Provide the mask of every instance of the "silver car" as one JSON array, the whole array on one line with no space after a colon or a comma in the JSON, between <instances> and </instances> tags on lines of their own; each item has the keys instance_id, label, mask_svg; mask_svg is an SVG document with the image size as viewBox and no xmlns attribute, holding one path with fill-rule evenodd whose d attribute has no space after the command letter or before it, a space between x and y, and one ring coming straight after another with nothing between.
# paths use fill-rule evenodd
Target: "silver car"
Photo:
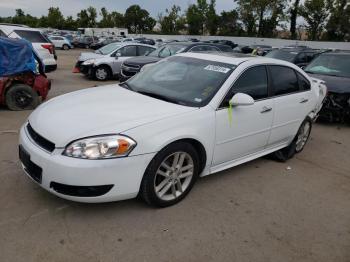
<instances>
[{"instance_id":1,"label":"silver car","mask_svg":"<svg viewBox=\"0 0 350 262\"><path fill-rule=\"evenodd\" d=\"M137 56L143 56L151 52L157 48L153 46L138 43L124 42L116 42L107 45L99 49L94 52L85 52L80 55L76 64L75 72L80 72L89 77L97 80L104 81L115 77L119 77L120 72L123 61L129 58Z\"/></svg>"}]
</instances>

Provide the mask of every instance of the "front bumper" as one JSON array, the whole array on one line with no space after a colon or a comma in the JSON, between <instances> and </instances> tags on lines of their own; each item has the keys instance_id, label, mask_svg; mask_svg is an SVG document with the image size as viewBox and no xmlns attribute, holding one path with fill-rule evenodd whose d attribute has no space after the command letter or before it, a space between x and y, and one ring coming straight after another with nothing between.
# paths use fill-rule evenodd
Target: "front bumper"
<instances>
[{"instance_id":1,"label":"front bumper","mask_svg":"<svg viewBox=\"0 0 350 262\"><path fill-rule=\"evenodd\" d=\"M130 157L102 160L92 160L78 159L67 157L62 155L63 149L56 148L51 154L41 148L30 138L24 125L21 129L20 134L19 145L30 155L30 161L42 170L40 180L34 180L31 175L29 177L43 188L52 193L60 197L73 201L94 203L101 202L107 202L133 198L137 196L143 175L148 165L156 153L141 155ZM98 196L73 196L66 191L61 189L57 189L57 184L69 187L99 187L107 185L114 185L105 194ZM25 173L28 174L25 169Z\"/></svg>"}]
</instances>

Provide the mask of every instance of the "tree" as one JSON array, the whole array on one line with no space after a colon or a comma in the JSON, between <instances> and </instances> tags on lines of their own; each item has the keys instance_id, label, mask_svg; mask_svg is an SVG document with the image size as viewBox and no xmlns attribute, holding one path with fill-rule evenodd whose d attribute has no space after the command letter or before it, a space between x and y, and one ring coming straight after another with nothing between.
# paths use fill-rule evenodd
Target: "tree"
<instances>
[{"instance_id":1,"label":"tree","mask_svg":"<svg viewBox=\"0 0 350 262\"><path fill-rule=\"evenodd\" d=\"M216 3L216 0L211 0L206 14L206 27L210 34L211 35L216 35L218 28L219 18L217 14L216 13L215 7Z\"/></svg>"},{"instance_id":2,"label":"tree","mask_svg":"<svg viewBox=\"0 0 350 262\"><path fill-rule=\"evenodd\" d=\"M348 4L348 0L337 0L335 1L330 1L329 6L331 15L326 26L327 33L326 38L327 40L350 41L350 5Z\"/></svg>"},{"instance_id":3,"label":"tree","mask_svg":"<svg viewBox=\"0 0 350 262\"><path fill-rule=\"evenodd\" d=\"M133 33L141 33L144 31L151 31L157 22L151 17L150 16L147 10L143 9L138 5L132 5L126 10L124 18L126 27Z\"/></svg>"},{"instance_id":4,"label":"tree","mask_svg":"<svg viewBox=\"0 0 350 262\"><path fill-rule=\"evenodd\" d=\"M279 23L280 19L283 15L283 10L286 4L286 0L235 0L239 7L240 18L245 26L246 30L248 36L252 36L256 35L262 37L267 36L271 36Z\"/></svg>"},{"instance_id":5,"label":"tree","mask_svg":"<svg viewBox=\"0 0 350 262\"><path fill-rule=\"evenodd\" d=\"M15 11L15 15L12 19L12 23L17 24L25 24L26 20L25 22L25 14L23 10L21 9L16 9Z\"/></svg>"},{"instance_id":6,"label":"tree","mask_svg":"<svg viewBox=\"0 0 350 262\"><path fill-rule=\"evenodd\" d=\"M73 16L69 16L65 19L64 24L64 29L69 30L77 30L77 21L73 19L75 18L71 17Z\"/></svg>"},{"instance_id":7,"label":"tree","mask_svg":"<svg viewBox=\"0 0 350 262\"><path fill-rule=\"evenodd\" d=\"M290 10L290 27L291 39L295 39L297 38L296 29L296 23L299 12L299 8L300 0L294 0L294 3L291 9Z\"/></svg>"},{"instance_id":8,"label":"tree","mask_svg":"<svg viewBox=\"0 0 350 262\"><path fill-rule=\"evenodd\" d=\"M91 28L96 26L96 24L97 12L95 8L90 6L88 9L84 9L80 11L77 15L77 23L79 27L86 27Z\"/></svg>"},{"instance_id":9,"label":"tree","mask_svg":"<svg viewBox=\"0 0 350 262\"><path fill-rule=\"evenodd\" d=\"M161 26L161 31L165 34L173 34L178 33L179 28L177 27L181 25L177 22L180 18L180 14L181 9L179 6L173 5L171 9L166 9L166 15L164 16L161 14L159 14L159 19L158 19Z\"/></svg>"},{"instance_id":10,"label":"tree","mask_svg":"<svg viewBox=\"0 0 350 262\"><path fill-rule=\"evenodd\" d=\"M301 14L302 16L305 20L307 24L306 29L307 27L308 37L311 40L319 40L325 25L327 17L328 17L329 13L326 2L323 0L306 0L304 4L301 8Z\"/></svg>"},{"instance_id":11,"label":"tree","mask_svg":"<svg viewBox=\"0 0 350 262\"><path fill-rule=\"evenodd\" d=\"M230 35L232 36L237 35L241 35L243 31L241 24L238 22L239 18L239 14L236 10L233 10L229 11L222 11L222 12L219 18L219 31L221 35Z\"/></svg>"},{"instance_id":12,"label":"tree","mask_svg":"<svg viewBox=\"0 0 350 262\"><path fill-rule=\"evenodd\" d=\"M50 7L48 10L47 22L47 26L53 28L62 29L64 25L65 20L64 17L58 7Z\"/></svg>"},{"instance_id":13,"label":"tree","mask_svg":"<svg viewBox=\"0 0 350 262\"><path fill-rule=\"evenodd\" d=\"M111 11L110 17L111 15L111 19L113 23L114 27L125 27L125 22L124 15L118 12L114 11L112 13Z\"/></svg>"},{"instance_id":14,"label":"tree","mask_svg":"<svg viewBox=\"0 0 350 262\"><path fill-rule=\"evenodd\" d=\"M203 28L201 27L203 26L202 21L202 17L198 8L196 5L193 4L189 6L186 13L186 17L188 25L188 31L190 35L199 35L202 31Z\"/></svg>"},{"instance_id":15,"label":"tree","mask_svg":"<svg viewBox=\"0 0 350 262\"><path fill-rule=\"evenodd\" d=\"M100 26L98 27L105 28L114 27L114 23L112 15L108 13L107 9L104 7L102 8L101 9L100 14L102 17L102 18L98 25Z\"/></svg>"}]
</instances>

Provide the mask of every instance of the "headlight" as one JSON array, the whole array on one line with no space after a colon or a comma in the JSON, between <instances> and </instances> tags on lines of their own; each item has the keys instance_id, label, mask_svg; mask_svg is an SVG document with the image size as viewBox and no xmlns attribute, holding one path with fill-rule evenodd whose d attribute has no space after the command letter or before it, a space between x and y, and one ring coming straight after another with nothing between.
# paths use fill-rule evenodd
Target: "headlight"
<instances>
[{"instance_id":1,"label":"headlight","mask_svg":"<svg viewBox=\"0 0 350 262\"><path fill-rule=\"evenodd\" d=\"M64 151L63 155L76 158L89 159L107 159L127 156L136 146L136 142L130 138L125 136L119 135L111 135L107 136L103 136L91 137L75 141L68 145Z\"/></svg>"},{"instance_id":2,"label":"headlight","mask_svg":"<svg viewBox=\"0 0 350 262\"><path fill-rule=\"evenodd\" d=\"M89 59L85 61L81 64L86 65L90 65L95 63L95 59Z\"/></svg>"}]
</instances>

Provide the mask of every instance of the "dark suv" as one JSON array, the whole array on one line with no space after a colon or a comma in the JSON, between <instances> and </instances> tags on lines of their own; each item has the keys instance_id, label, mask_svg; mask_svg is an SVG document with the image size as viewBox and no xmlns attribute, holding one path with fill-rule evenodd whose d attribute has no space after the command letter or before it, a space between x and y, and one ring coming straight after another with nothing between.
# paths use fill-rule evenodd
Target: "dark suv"
<instances>
[{"instance_id":1,"label":"dark suv","mask_svg":"<svg viewBox=\"0 0 350 262\"><path fill-rule=\"evenodd\" d=\"M305 68L312 60L324 51L317 50L306 48L282 48L280 49L272 50L265 55L266 57L278 59L290 62L295 64L301 68Z\"/></svg>"},{"instance_id":2,"label":"dark suv","mask_svg":"<svg viewBox=\"0 0 350 262\"><path fill-rule=\"evenodd\" d=\"M125 81L133 76L139 72L143 66L157 62L164 58L180 53L189 52L234 52L230 46L219 44L200 42L172 42L174 43L169 43L160 47L146 56L140 57L131 58L124 61L121 68L121 74L120 80L121 82Z\"/></svg>"}]
</instances>

